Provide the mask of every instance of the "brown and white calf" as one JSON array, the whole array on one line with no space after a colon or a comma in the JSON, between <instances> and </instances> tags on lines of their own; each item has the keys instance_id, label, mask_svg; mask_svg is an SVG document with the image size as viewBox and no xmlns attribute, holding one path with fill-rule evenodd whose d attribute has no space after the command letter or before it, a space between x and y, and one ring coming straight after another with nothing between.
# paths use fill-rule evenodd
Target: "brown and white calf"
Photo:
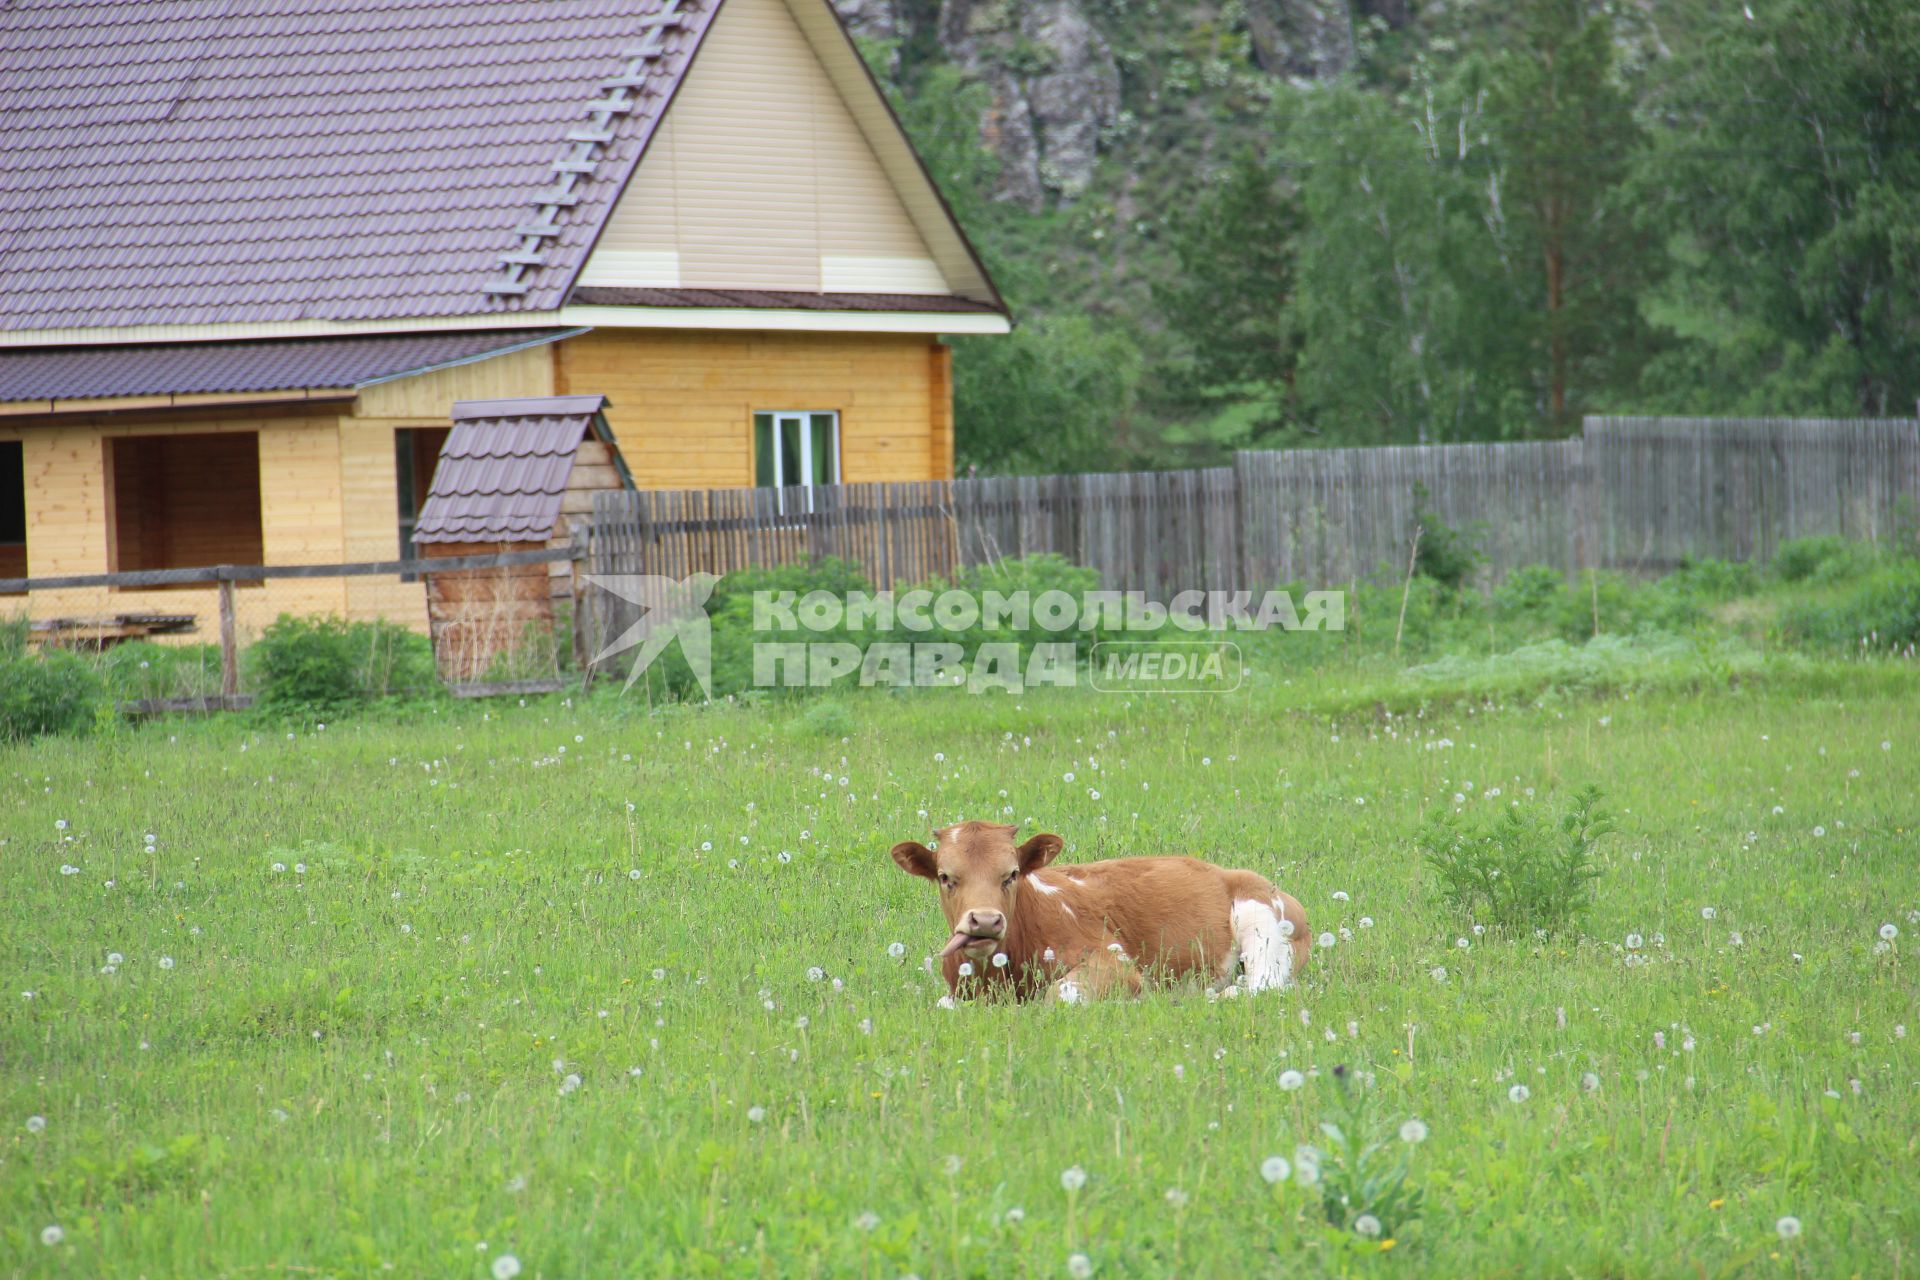
<instances>
[{"instance_id":1,"label":"brown and white calf","mask_svg":"<svg viewBox=\"0 0 1920 1280\"><path fill-rule=\"evenodd\" d=\"M1069 1003L1140 991L1144 974L1174 979L1198 977L1219 988L1235 983L1250 991L1285 988L1301 973L1310 950L1306 917L1300 903L1255 872L1224 868L1190 857L1142 857L1049 867L1063 846L1060 836L1040 833L1016 845L1014 826L973 821L935 831L937 850L909 840L892 847L891 856L905 871L936 882L951 936L940 956L951 994L1009 993L1021 1000L1047 995Z\"/></svg>"}]
</instances>

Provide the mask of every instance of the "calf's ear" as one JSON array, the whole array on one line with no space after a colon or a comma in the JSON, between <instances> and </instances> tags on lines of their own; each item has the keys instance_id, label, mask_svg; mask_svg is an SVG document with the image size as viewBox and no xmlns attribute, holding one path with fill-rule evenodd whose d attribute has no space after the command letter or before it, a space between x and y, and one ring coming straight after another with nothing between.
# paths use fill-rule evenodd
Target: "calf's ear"
<instances>
[{"instance_id":1,"label":"calf's ear","mask_svg":"<svg viewBox=\"0 0 1920 1280\"><path fill-rule=\"evenodd\" d=\"M923 844L912 840L895 845L891 851L891 856L898 865L909 874L931 879L936 877L936 862L934 853Z\"/></svg>"},{"instance_id":2,"label":"calf's ear","mask_svg":"<svg viewBox=\"0 0 1920 1280\"><path fill-rule=\"evenodd\" d=\"M1030 874L1048 865L1062 849L1063 840L1055 834L1043 833L1031 837L1017 848L1020 861L1020 868L1023 874Z\"/></svg>"}]
</instances>

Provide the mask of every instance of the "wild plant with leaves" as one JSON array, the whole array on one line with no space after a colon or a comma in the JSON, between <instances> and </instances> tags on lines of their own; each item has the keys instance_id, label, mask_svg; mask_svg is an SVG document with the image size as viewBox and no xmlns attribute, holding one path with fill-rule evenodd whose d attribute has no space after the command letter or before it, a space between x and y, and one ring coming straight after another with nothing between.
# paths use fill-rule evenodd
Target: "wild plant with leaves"
<instances>
[{"instance_id":1,"label":"wild plant with leaves","mask_svg":"<svg viewBox=\"0 0 1920 1280\"><path fill-rule=\"evenodd\" d=\"M1437 878L1440 895L1455 912L1510 933L1528 929L1552 933L1590 908L1601 869L1595 854L1596 843L1615 828L1609 815L1600 808L1601 790L1590 784L1579 791L1556 821L1529 806L1508 806L1490 820L1463 821L1458 812L1446 812L1428 821L1417 840Z\"/></svg>"},{"instance_id":2,"label":"wild plant with leaves","mask_svg":"<svg viewBox=\"0 0 1920 1280\"><path fill-rule=\"evenodd\" d=\"M1396 1124L1372 1115L1372 1074L1341 1065L1332 1069L1332 1116L1318 1125L1329 1146L1317 1155L1318 1182L1325 1214L1330 1225L1366 1240L1391 1241L1421 1216L1424 1192L1409 1183L1413 1150L1427 1137L1427 1125L1413 1117Z\"/></svg>"}]
</instances>

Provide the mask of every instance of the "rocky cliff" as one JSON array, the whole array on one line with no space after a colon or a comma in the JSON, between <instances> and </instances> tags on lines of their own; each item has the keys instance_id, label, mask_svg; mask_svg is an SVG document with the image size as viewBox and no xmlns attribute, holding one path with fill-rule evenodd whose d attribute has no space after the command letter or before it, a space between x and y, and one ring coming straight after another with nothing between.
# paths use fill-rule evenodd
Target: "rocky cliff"
<instances>
[{"instance_id":1,"label":"rocky cliff","mask_svg":"<svg viewBox=\"0 0 1920 1280\"><path fill-rule=\"evenodd\" d=\"M1124 154L1171 116L1183 125L1158 144L1205 152L1211 139L1206 121L1235 112L1234 99L1259 94L1259 81L1323 79L1350 66L1362 30L1396 30L1410 23L1410 0L834 0L856 35L891 47L896 72L904 59L936 59L956 65L988 89L990 103L980 123L982 136L1001 162L998 196L1035 212L1054 203L1071 203L1090 191L1102 156L1120 155L1123 170L1138 170Z\"/></svg>"}]
</instances>

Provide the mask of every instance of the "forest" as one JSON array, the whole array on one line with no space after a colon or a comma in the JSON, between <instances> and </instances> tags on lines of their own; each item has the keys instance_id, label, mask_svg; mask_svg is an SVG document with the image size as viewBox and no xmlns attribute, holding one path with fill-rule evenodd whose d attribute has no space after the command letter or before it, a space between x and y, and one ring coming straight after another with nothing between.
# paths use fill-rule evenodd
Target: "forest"
<instances>
[{"instance_id":1,"label":"forest","mask_svg":"<svg viewBox=\"0 0 1920 1280\"><path fill-rule=\"evenodd\" d=\"M1015 334L955 342L959 465L983 474L1202 465L1241 449L1565 436L1592 412L1910 416L1920 381L1920 6L1883 0L1731 0L1589 4L1585 0L1177 3L1173 0L1042 0L1026 5L900 0L878 20L858 2L848 16L876 72L1015 311Z\"/></svg>"}]
</instances>

